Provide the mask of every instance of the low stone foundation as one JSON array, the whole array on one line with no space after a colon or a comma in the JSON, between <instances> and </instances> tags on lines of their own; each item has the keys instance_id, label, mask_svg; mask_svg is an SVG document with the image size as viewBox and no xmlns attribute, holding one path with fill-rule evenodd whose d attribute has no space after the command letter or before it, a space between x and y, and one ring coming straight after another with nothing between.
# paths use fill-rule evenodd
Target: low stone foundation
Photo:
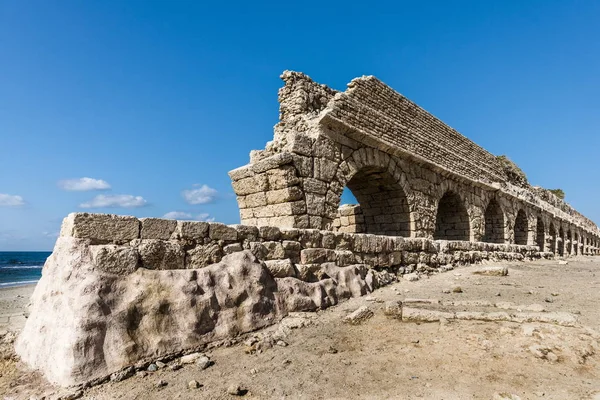
<instances>
[{"instance_id":1,"label":"low stone foundation","mask_svg":"<svg viewBox=\"0 0 600 400\"><path fill-rule=\"evenodd\" d=\"M131 365L169 355L197 349L210 342L228 338L275 323L290 312L322 309L354 296L364 295L406 273L427 274L451 269L456 265L491 260L524 260L552 255L538 252L537 246L442 241L290 228L286 229L188 221L149 219L101 214L76 213L66 217L53 253L47 262L33 296L31 314L16 346L17 353L32 367L41 370L50 381L63 385L72 385L103 377Z\"/></svg>"}]
</instances>

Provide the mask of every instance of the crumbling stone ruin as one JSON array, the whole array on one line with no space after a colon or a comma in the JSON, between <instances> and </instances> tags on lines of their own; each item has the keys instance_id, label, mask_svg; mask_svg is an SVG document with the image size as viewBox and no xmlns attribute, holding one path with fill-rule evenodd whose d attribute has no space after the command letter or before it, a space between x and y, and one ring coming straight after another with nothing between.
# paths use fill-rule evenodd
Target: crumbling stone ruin
<instances>
[{"instance_id":1,"label":"crumbling stone ruin","mask_svg":"<svg viewBox=\"0 0 600 400\"><path fill-rule=\"evenodd\" d=\"M374 77L355 78L344 93L316 83L302 73L283 72L284 87L279 91L280 121L275 127L274 139L264 150L251 152L250 164L229 172L240 209L241 225L80 213L70 214L63 222L61 234L32 297L32 311L15 349L27 364L42 371L49 380L65 386L100 380L160 358L191 352L211 342L227 339L275 323L291 311L306 311L329 307L344 299L363 295L408 273L409 280L484 260L529 260L541 257L598 254L600 231L596 225L547 190L530 186L524 173L507 158L493 156ZM343 189L350 189L360 204L339 205Z\"/></svg>"}]
</instances>

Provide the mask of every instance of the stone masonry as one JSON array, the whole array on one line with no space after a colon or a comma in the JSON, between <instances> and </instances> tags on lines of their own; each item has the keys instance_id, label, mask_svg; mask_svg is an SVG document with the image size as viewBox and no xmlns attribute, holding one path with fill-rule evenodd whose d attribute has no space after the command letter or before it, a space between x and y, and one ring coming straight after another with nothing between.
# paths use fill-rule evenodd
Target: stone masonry
<instances>
[{"instance_id":1,"label":"stone masonry","mask_svg":"<svg viewBox=\"0 0 600 400\"><path fill-rule=\"evenodd\" d=\"M157 360L167 360L204 348L208 343L222 341L276 323L291 312L322 309L354 296L362 296L405 275L410 280L485 260L528 260L544 257L599 254L600 231L596 225L547 190L530 186L521 170L505 158L492 155L376 79L368 76L353 80L345 92L336 92L298 72L283 72L284 87L279 91L280 121L275 127L274 139L263 150L250 152L250 164L229 172L240 209L241 225L98 214L74 213L65 218L52 255L48 258L32 297L31 313L16 343L16 352L28 366L40 370L50 381L66 386L121 379ZM343 188L348 188L360 204L340 205Z\"/></svg>"},{"instance_id":2,"label":"stone masonry","mask_svg":"<svg viewBox=\"0 0 600 400\"><path fill-rule=\"evenodd\" d=\"M546 189L531 186L515 165L491 154L372 76L353 79L345 92L337 92L313 81L302 73L286 71L281 76L286 85L279 91L280 121L275 127L274 139L263 150L250 152L250 163L229 173L238 202L242 224L248 225L355 232L391 236L539 246L539 252L549 252L557 255L598 254L600 231L596 225ZM360 204L339 207L343 188L349 188Z\"/></svg>"}]
</instances>

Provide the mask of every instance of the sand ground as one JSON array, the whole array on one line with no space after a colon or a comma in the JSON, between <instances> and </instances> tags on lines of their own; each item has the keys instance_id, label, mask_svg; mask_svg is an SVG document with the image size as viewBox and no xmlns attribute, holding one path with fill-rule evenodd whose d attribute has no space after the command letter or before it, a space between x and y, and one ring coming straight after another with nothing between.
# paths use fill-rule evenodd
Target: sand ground
<instances>
[{"instance_id":1,"label":"sand ground","mask_svg":"<svg viewBox=\"0 0 600 400\"><path fill-rule=\"evenodd\" d=\"M284 320L285 346L278 345L255 352L245 344L251 338L271 337L275 327L248 335L229 347L218 347L205 351L215 365L203 370L193 363L174 371L170 367L173 362L155 372L141 373L121 382L111 382L79 392L77 396L88 399L220 399L237 398L226 393L229 386L238 385L246 391L244 398L263 399L557 399L600 399L600 257L569 258L567 266L557 260L522 263L494 264L509 266L509 276L480 276L472 273L482 266L467 266L414 282L402 281L377 290L370 296L354 299L318 313L298 313ZM55 398L77 392L52 387L38 373L30 371L11 354L9 344L24 320L23 315L32 287L0 290L0 334L4 336L3 355L0 359L0 394L9 399ZM573 313L580 322L574 327L535 322L525 323L445 320L429 323L404 322L385 316L383 310L386 302L404 300L408 298L438 299L440 304L415 304L410 306L443 311L517 312L543 309L548 313L559 311ZM362 306L368 306L375 314L359 326L342 323L343 317ZM187 383L192 380L199 382L201 388L189 389ZM446 292L458 286L463 293ZM160 380L167 385L157 387Z\"/></svg>"}]
</instances>

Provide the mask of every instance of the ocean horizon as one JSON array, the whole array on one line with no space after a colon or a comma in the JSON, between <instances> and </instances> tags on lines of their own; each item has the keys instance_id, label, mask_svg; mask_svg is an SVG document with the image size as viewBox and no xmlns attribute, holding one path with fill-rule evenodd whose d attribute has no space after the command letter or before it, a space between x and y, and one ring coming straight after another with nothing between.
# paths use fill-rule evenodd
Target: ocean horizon
<instances>
[{"instance_id":1,"label":"ocean horizon","mask_svg":"<svg viewBox=\"0 0 600 400\"><path fill-rule=\"evenodd\" d=\"M37 283L41 277L42 268L46 260L50 255L51 251L0 251L0 289L5 288Z\"/></svg>"}]
</instances>

